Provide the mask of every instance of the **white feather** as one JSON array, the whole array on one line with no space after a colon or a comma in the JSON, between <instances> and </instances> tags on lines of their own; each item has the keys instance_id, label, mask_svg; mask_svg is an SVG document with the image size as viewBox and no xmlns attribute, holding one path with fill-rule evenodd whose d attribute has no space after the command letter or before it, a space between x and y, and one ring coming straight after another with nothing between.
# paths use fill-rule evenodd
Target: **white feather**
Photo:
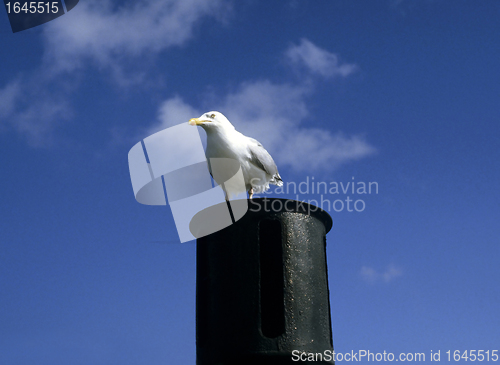
<instances>
[{"instance_id":1,"label":"white feather","mask_svg":"<svg viewBox=\"0 0 500 365\"><path fill-rule=\"evenodd\" d=\"M238 132L222 113L213 111L206 113L196 119L198 124L206 130L207 138L206 158L210 161L211 158L230 158L238 161L241 167L245 183L246 191L252 189L256 192L268 190L270 183L280 186L283 184L274 161L270 155L259 142Z\"/></svg>"}]
</instances>

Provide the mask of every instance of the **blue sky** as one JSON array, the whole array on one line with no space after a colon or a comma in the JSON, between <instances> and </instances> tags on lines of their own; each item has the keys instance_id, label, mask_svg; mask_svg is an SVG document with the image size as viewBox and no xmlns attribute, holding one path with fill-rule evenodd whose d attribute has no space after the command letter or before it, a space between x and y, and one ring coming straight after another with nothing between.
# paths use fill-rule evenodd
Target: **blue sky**
<instances>
[{"instance_id":1,"label":"blue sky","mask_svg":"<svg viewBox=\"0 0 500 365\"><path fill-rule=\"evenodd\" d=\"M180 244L169 208L138 205L134 198L127 163L127 151L143 137L211 110L220 110L242 132L261 141L274 157L284 181L300 183L308 178L328 182L378 182L378 194L350 195L350 199L361 199L367 204L363 212L330 211L335 225L327 237L330 292L335 349L339 352L364 349L374 352L422 352L456 350L500 350L499 227L500 92L499 3L495 1L395 0L365 1L278 1L180 0L125 2L82 0L71 12L49 23L13 35L6 14L0 17L0 175L0 364L195 364L195 242ZM301 201L321 198L316 194L300 194ZM325 195L325 199L345 199L349 194ZM294 199L295 194L276 194Z\"/></svg>"}]
</instances>

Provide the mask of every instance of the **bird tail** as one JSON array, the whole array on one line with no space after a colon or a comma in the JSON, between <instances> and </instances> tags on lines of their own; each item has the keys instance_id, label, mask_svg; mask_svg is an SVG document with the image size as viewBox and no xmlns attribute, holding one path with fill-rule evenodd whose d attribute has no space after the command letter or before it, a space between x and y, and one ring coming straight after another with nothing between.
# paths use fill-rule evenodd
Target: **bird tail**
<instances>
[{"instance_id":1,"label":"bird tail","mask_svg":"<svg viewBox=\"0 0 500 365\"><path fill-rule=\"evenodd\" d=\"M270 181L271 183L280 187L283 186L283 181L279 173L276 173L272 178Z\"/></svg>"}]
</instances>

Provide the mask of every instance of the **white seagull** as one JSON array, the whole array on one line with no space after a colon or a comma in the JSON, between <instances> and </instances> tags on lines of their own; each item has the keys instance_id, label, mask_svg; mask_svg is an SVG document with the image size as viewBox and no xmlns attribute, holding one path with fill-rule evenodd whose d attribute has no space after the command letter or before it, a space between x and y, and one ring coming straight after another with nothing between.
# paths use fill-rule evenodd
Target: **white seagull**
<instances>
[{"instance_id":1,"label":"white seagull","mask_svg":"<svg viewBox=\"0 0 500 365\"><path fill-rule=\"evenodd\" d=\"M251 200L254 193L267 190L270 184L282 186L283 182L273 158L257 140L246 136L236 130L235 128L222 113L215 111L202 114L199 118L193 118L189 120L189 124L195 126L200 126L206 131L207 137L206 157L208 162L212 158L230 158L238 161L241 167L245 183L245 187ZM211 168L209 163L210 172L213 176ZM216 182L220 185L223 182ZM228 199L227 192L226 199Z\"/></svg>"}]
</instances>

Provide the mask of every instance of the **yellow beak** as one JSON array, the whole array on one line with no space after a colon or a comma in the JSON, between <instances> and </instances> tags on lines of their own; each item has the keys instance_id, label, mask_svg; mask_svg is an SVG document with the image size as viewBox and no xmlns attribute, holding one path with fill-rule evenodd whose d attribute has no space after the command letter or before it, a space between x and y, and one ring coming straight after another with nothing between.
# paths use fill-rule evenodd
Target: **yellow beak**
<instances>
[{"instance_id":1,"label":"yellow beak","mask_svg":"<svg viewBox=\"0 0 500 365\"><path fill-rule=\"evenodd\" d=\"M193 126L197 126L201 125L204 121L198 118L192 118L189 120L189 124Z\"/></svg>"}]
</instances>

